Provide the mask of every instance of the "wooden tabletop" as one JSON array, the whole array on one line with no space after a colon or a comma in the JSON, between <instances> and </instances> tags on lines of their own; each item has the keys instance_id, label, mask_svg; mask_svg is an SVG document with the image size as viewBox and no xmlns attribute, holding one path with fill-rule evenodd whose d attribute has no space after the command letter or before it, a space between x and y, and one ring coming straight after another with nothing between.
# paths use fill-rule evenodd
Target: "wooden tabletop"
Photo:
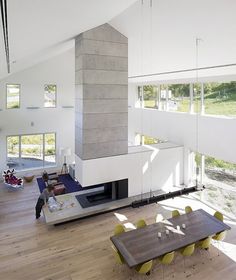
<instances>
[{"instance_id":1,"label":"wooden tabletop","mask_svg":"<svg viewBox=\"0 0 236 280\"><path fill-rule=\"evenodd\" d=\"M225 230L230 230L229 226L215 218L215 217L200 209L187 214L180 215L180 216L149 225L143 228L130 231L111 237L111 240L124 258L129 267L135 267L137 265L156 258L169 252L177 250L185 246L196 242L209 236L215 235L215 234ZM158 232L161 232L161 238L158 237ZM169 230L169 235L165 234L167 229ZM182 224L186 225L185 229L182 228ZM180 226L180 230L176 230L178 225Z\"/></svg>"}]
</instances>

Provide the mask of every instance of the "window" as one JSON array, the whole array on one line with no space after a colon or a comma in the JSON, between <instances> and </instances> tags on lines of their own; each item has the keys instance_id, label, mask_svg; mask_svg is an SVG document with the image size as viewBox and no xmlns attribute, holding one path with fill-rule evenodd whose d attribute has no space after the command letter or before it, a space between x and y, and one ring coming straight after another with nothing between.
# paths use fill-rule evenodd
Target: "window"
<instances>
[{"instance_id":1,"label":"window","mask_svg":"<svg viewBox=\"0 0 236 280\"><path fill-rule=\"evenodd\" d=\"M56 106L56 100L57 86L52 84L49 84L44 86L44 107L51 108L55 108Z\"/></svg>"},{"instance_id":2,"label":"window","mask_svg":"<svg viewBox=\"0 0 236 280\"><path fill-rule=\"evenodd\" d=\"M13 168L16 166L14 165L19 165L20 149L19 142L20 144L19 136L10 136L12 137L7 137L7 159L8 157L9 168Z\"/></svg>"},{"instance_id":3,"label":"window","mask_svg":"<svg viewBox=\"0 0 236 280\"><path fill-rule=\"evenodd\" d=\"M205 170L204 183L207 189L203 192L202 197L203 201L213 205L215 207L220 210L222 210L235 217L236 213L236 164L231 163L218 159L209 156L205 156Z\"/></svg>"},{"instance_id":4,"label":"window","mask_svg":"<svg viewBox=\"0 0 236 280\"><path fill-rule=\"evenodd\" d=\"M35 135L27 135L21 136L21 163L23 167L25 166L33 168L34 167L38 167L43 166L43 136L42 134L39 134Z\"/></svg>"},{"instance_id":5,"label":"window","mask_svg":"<svg viewBox=\"0 0 236 280\"><path fill-rule=\"evenodd\" d=\"M7 159L9 168L14 168L17 170L21 170L33 168L38 168L48 166L54 166L56 162L56 137L55 133L50 133L46 134L23 135L19 136L7 136Z\"/></svg>"},{"instance_id":6,"label":"window","mask_svg":"<svg viewBox=\"0 0 236 280\"><path fill-rule=\"evenodd\" d=\"M193 90L193 98L194 112L196 113L200 113L201 111L201 85L200 83L196 83L195 85L194 83Z\"/></svg>"},{"instance_id":7,"label":"window","mask_svg":"<svg viewBox=\"0 0 236 280\"><path fill-rule=\"evenodd\" d=\"M55 133L51 133L49 134L45 134L44 141L45 150L44 151L44 163L47 167L48 166L55 164L56 160L56 144Z\"/></svg>"},{"instance_id":8,"label":"window","mask_svg":"<svg viewBox=\"0 0 236 280\"><path fill-rule=\"evenodd\" d=\"M207 204L235 218L236 212L236 164L227 162L223 160L208 156L198 154L190 153L194 155L193 160L192 177L192 185L196 185L196 180L198 183L198 185L204 184L206 189L202 192L196 192L194 195Z\"/></svg>"},{"instance_id":9,"label":"window","mask_svg":"<svg viewBox=\"0 0 236 280\"><path fill-rule=\"evenodd\" d=\"M144 85L146 86L143 86L143 91L144 107L147 108L158 108L158 91L157 86L148 85Z\"/></svg>"},{"instance_id":10,"label":"window","mask_svg":"<svg viewBox=\"0 0 236 280\"><path fill-rule=\"evenodd\" d=\"M158 97L159 95L158 88L157 86L149 85L146 85L142 86L138 86L138 103L136 103L136 107L150 108L154 108L157 109L158 107Z\"/></svg>"},{"instance_id":11,"label":"window","mask_svg":"<svg viewBox=\"0 0 236 280\"><path fill-rule=\"evenodd\" d=\"M190 91L189 84L172 84L168 86L169 93L168 106L169 111L188 112L189 112L190 106Z\"/></svg>"},{"instance_id":12,"label":"window","mask_svg":"<svg viewBox=\"0 0 236 280\"><path fill-rule=\"evenodd\" d=\"M208 83L204 84L204 93L205 113L207 114L220 115L231 116L235 116L236 114L236 82L230 82L228 83Z\"/></svg>"},{"instance_id":13,"label":"window","mask_svg":"<svg viewBox=\"0 0 236 280\"><path fill-rule=\"evenodd\" d=\"M160 88L160 103L161 103L159 107L160 107L161 110L165 110L169 109L167 107L167 101L169 97L168 86L166 85L161 85Z\"/></svg>"},{"instance_id":14,"label":"window","mask_svg":"<svg viewBox=\"0 0 236 280\"><path fill-rule=\"evenodd\" d=\"M20 108L20 85L14 84L7 84L7 109L9 109Z\"/></svg>"}]
</instances>

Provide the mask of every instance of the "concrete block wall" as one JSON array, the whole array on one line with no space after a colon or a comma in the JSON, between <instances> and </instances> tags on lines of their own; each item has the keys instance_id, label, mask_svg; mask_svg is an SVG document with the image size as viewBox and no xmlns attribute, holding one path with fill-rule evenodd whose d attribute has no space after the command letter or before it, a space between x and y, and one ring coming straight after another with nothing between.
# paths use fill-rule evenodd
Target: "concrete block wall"
<instances>
[{"instance_id":1,"label":"concrete block wall","mask_svg":"<svg viewBox=\"0 0 236 280\"><path fill-rule=\"evenodd\" d=\"M128 39L108 24L105 24L80 34L75 41L75 110L75 152L82 160L125 154L128 152Z\"/></svg>"}]
</instances>

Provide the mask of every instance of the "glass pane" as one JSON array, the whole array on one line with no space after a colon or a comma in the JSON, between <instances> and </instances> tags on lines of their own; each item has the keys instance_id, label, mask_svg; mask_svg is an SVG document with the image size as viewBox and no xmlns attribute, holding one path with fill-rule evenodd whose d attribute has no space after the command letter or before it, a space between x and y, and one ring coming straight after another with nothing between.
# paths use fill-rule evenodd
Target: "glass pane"
<instances>
[{"instance_id":1,"label":"glass pane","mask_svg":"<svg viewBox=\"0 0 236 280\"><path fill-rule=\"evenodd\" d=\"M144 85L146 86L143 86L144 105L144 107L149 108L158 108L158 97L157 93L158 91L157 86L148 85Z\"/></svg>"},{"instance_id":2,"label":"glass pane","mask_svg":"<svg viewBox=\"0 0 236 280\"><path fill-rule=\"evenodd\" d=\"M200 113L201 111L201 85L199 82L198 84L194 84L193 93L194 97L193 95L194 103L194 112L196 113Z\"/></svg>"},{"instance_id":3,"label":"glass pane","mask_svg":"<svg viewBox=\"0 0 236 280\"><path fill-rule=\"evenodd\" d=\"M207 156L205 158L205 178L204 182L206 187L206 189L203 193L202 197L204 201L211 204L220 210L226 211L229 214L235 216L236 214L236 164L231 163L211 157Z\"/></svg>"},{"instance_id":4,"label":"glass pane","mask_svg":"<svg viewBox=\"0 0 236 280\"><path fill-rule=\"evenodd\" d=\"M17 170L21 169L20 168L19 147L19 136L9 136L11 137L7 137L7 164L9 168L13 168Z\"/></svg>"},{"instance_id":5,"label":"glass pane","mask_svg":"<svg viewBox=\"0 0 236 280\"><path fill-rule=\"evenodd\" d=\"M7 87L7 109L20 108L20 85L12 85L8 84Z\"/></svg>"},{"instance_id":6,"label":"glass pane","mask_svg":"<svg viewBox=\"0 0 236 280\"><path fill-rule=\"evenodd\" d=\"M189 112L190 100L190 94L189 85L187 84L174 84L168 86L169 92L168 107L170 111Z\"/></svg>"},{"instance_id":7,"label":"glass pane","mask_svg":"<svg viewBox=\"0 0 236 280\"><path fill-rule=\"evenodd\" d=\"M231 82L229 83L210 83L204 84L204 91L205 113L207 114L221 115L230 116L235 116L236 114L236 82Z\"/></svg>"},{"instance_id":8,"label":"glass pane","mask_svg":"<svg viewBox=\"0 0 236 280\"><path fill-rule=\"evenodd\" d=\"M138 86L138 92L137 101L135 105L135 107L139 108L142 107L142 86Z\"/></svg>"},{"instance_id":9,"label":"glass pane","mask_svg":"<svg viewBox=\"0 0 236 280\"><path fill-rule=\"evenodd\" d=\"M202 155L198 153L191 152L189 156L190 156L190 167L191 179L190 186L194 186L198 185L198 187L201 183L202 165ZM200 193L195 193L198 194Z\"/></svg>"},{"instance_id":10,"label":"glass pane","mask_svg":"<svg viewBox=\"0 0 236 280\"><path fill-rule=\"evenodd\" d=\"M35 168L43 166L43 137L40 133L40 135L27 135L21 136L21 159L22 167L23 169L30 168Z\"/></svg>"},{"instance_id":11,"label":"glass pane","mask_svg":"<svg viewBox=\"0 0 236 280\"><path fill-rule=\"evenodd\" d=\"M44 135L45 139L44 137L45 144L44 142L45 148L45 160L44 165L46 166L55 165L56 159L56 146L55 133L51 133L50 134L46 134Z\"/></svg>"},{"instance_id":12,"label":"glass pane","mask_svg":"<svg viewBox=\"0 0 236 280\"><path fill-rule=\"evenodd\" d=\"M45 85L44 90L44 107L56 107L56 92L57 88L56 85Z\"/></svg>"},{"instance_id":13,"label":"glass pane","mask_svg":"<svg viewBox=\"0 0 236 280\"><path fill-rule=\"evenodd\" d=\"M167 95L168 87L167 85L161 85L160 88L160 101L161 103L159 107L162 110L166 110L167 108L167 104L166 99Z\"/></svg>"}]
</instances>

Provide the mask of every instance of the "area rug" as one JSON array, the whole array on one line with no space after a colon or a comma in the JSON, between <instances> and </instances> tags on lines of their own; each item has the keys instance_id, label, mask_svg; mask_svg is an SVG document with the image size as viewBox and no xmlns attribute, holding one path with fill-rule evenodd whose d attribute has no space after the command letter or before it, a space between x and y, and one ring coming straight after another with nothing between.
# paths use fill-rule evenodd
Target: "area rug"
<instances>
[{"instance_id":1,"label":"area rug","mask_svg":"<svg viewBox=\"0 0 236 280\"><path fill-rule=\"evenodd\" d=\"M85 187L85 188L81 186L78 182L74 181L69 174L61 174L63 175L59 175L59 181L65 185L66 189L66 193L70 193L80 191L87 189L94 188L94 186L89 187ZM41 193L46 186L42 178L37 178L37 181L40 192Z\"/></svg>"}]
</instances>

